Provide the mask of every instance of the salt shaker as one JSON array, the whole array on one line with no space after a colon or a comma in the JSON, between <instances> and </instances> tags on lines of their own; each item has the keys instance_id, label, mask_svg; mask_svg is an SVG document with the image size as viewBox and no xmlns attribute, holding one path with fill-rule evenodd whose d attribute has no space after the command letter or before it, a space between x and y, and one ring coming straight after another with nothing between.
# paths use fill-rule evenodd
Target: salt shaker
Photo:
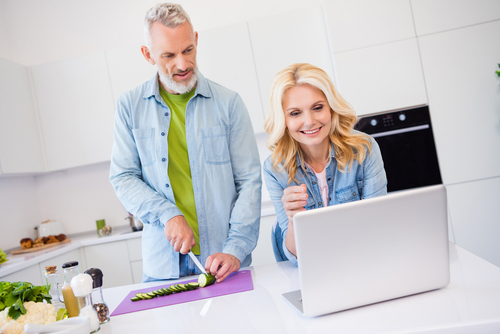
<instances>
[{"instance_id":1,"label":"salt shaker","mask_svg":"<svg viewBox=\"0 0 500 334\"><path fill-rule=\"evenodd\" d=\"M101 270L97 268L91 268L87 270L86 269L85 273L91 276L93 280L92 300L94 309L96 310L99 320L100 324L107 323L110 319L109 309L107 304L104 300L102 291L103 279L103 274Z\"/></svg>"},{"instance_id":2,"label":"salt shaker","mask_svg":"<svg viewBox=\"0 0 500 334\"><path fill-rule=\"evenodd\" d=\"M76 297L84 297L82 298L78 298L80 308L80 312L79 316L89 317L90 321L91 333L94 333L100 330L100 326L98 317L96 312L93 306L92 299L92 279L90 275L86 274L79 274L71 279L71 287Z\"/></svg>"}]
</instances>

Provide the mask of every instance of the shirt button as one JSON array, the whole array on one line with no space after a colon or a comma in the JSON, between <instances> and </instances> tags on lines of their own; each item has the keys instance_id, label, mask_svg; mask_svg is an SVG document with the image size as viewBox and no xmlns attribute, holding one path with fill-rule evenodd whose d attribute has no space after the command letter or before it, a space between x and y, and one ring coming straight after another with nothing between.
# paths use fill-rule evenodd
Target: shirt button
<instances>
[{"instance_id":1,"label":"shirt button","mask_svg":"<svg viewBox=\"0 0 500 334\"><path fill-rule=\"evenodd\" d=\"M329 197L329 201L331 201L331 197Z\"/></svg>"},{"instance_id":2,"label":"shirt button","mask_svg":"<svg viewBox=\"0 0 500 334\"><path fill-rule=\"evenodd\" d=\"M162 158L162 162L165 162L167 160L164 158Z\"/></svg>"},{"instance_id":3,"label":"shirt button","mask_svg":"<svg viewBox=\"0 0 500 334\"><path fill-rule=\"evenodd\" d=\"M322 202L317 203L320 205L322 205Z\"/></svg>"},{"instance_id":4,"label":"shirt button","mask_svg":"<svg viewBox=\"0 0 500 334\"><path fill-rule=\"evenodd\" d=\"M317 183L314 181L311 183L314 185Z\"/></svg>"},{"instance_id":5,"label":"shirt button","mask_svg":"<svg viewBox=\"0 0 500 334\"><path fill-rule=\"evenodd\" d=\"M353 196L356 196L356 194L357 193L353 192Z\"/></svg>"},{"instance_id":6,"label":"shirt button","mask_svg":"<svg viewBox=\"0 0 500 334\"><path fill-rule=\"evenodd\" d=\"M332 178L328 178L328 181L332 180L330 179Z\"/></svg>"},{"instance_id":7,"label":"shirt button","mask_svg":"<svg viewBox=\"0 0 500 334\"><path fill-rule=\"evenodd\" d=\"M165 112L165 116L168 116L170 114L167 112Z\"/></svg>"},{"instance_id":8,"label":"shirt button","mask_svg":"<svg viewBox=\"0 0 500 334\"><path fill-rule=\"evenodd\" d=\"M164 185L168 188L169 188L169 184Z\"/></svg>"},{"instance_id":9,"label":"shirt button","mask_svg":"<svg viewBox=\"0 0 500 334\"><path fill-rule=\"evenodd\" d=\"M161 132L161 135L164 136L166 134L163 132Z\"/></svg>"}]
</instances>

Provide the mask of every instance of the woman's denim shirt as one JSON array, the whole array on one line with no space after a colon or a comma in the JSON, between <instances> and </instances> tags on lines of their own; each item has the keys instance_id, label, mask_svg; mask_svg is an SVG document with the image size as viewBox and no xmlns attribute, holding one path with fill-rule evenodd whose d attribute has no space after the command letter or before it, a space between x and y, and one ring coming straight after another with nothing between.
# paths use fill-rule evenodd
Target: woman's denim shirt
<instances>
[{"instance_id":1,"label":"woman's denim shirt","mask_svg":"<svg viewBox=\"0 0 500 334\"><path fill-rule=\"evenodd\" d=\"M326 174L329 192L328 206L381 196L387 194L387 181L380 149L375 140L370 137L372 144L371 154L367 153L365 160L361 166L358 160L354 160L350 169L346 166L343 173L337 169L337 162L335 158L335 152L332 145L331 157L326 169ZM276 212L277 221L282 231L283 250L288 259L293 263L297 265L297 258L286 248L285 239L288 227L288 220L281 200L285 188L306 183L308 196L306 210L316 209L324 206L316 177L313 171L305 166L306 172L302 169L300 160L297 155L297 170L295 178L298 182L292 181L288 186L288 175L282 164L277 165L277 170L273 168L272 157L268 157L264 163L263 170L264 179Z\"/></svg>"}]
</instances>

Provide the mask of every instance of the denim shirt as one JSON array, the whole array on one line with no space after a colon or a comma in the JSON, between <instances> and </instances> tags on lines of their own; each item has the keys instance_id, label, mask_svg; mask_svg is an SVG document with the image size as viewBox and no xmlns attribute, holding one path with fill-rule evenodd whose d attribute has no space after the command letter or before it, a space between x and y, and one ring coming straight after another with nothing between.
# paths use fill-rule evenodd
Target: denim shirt
<instances>
[{"instance_id":1,"label":"denim shirt","mask_svg":"<svg viewBox=\"0 0 500 334\"><path fill-rule=\"evenodd\" d=\"M251 265L251 251L256 247L259 232L261 203L261 177L260 162L256 142L249 115L243 102L238 94L206 79L200 73L194 96L189 101L186 108L186 139L198 220L201 254L199 258L203 266L208 256L217 252L232 254L241 261L241 267ZM160 95L158 78L156 76L149 81L121 95L118 101L115 117L114 138L110 170L110 181L125 208L144 223L142 239L143 265L144 274L152 278L167 279L179 277L179 253L174 251L164 234L165 222L182 213L176 206L167 170L168 164L168 146L167 139L171 116L171 112Z\"/></svg>"},{"instance_id":2,"label":"denim shirt","mask_svg":"<svg viewBox=\"0 0 500 334\"><path fill-rule=\"evenodd\" d=\"M337 162L335 158L335 152L332 145L330 160L326 167L326 174L329 192L328 206L350 202L379 196L387 194L387 181L379 146L371 136L372 146L371 154L367 154L364 162L361 166L358 160L354 160L349 171L347 165L341 173L337 168ZM283 248L284 254L292 263L297 264L297 258L287 249L285 242L288 226L288 220L281 200L285 188L302 184L306 184L308 197L305 209L309 210L323 207L322 199L317 179L313 171L305 166L306 173L302 169L300 160L297 155L297 166L296 178L298 182L292 181L288 186L288 174L280 163L275 171L271 157L267 158L263 167L265 184L268 190L276 212L276 218L282 232Z\"/></svg>"}]
</instances>

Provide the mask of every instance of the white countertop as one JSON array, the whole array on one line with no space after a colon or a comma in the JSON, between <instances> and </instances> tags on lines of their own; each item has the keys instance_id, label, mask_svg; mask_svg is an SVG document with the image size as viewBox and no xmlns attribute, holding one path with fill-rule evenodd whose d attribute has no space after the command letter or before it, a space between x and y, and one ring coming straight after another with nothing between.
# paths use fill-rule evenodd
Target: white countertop
<instances>
[{"instance_id":1,"label":"white countertop","mask_svg":"<svg viewBox=\"0 0 500 334\"><path fill-rule=\"evenodd\" d=\"M432 333L439 334L500 333L500 268L493 265L450 242L450 258L451 282L446 288L313 318L305 318L283 298L282 293L300 289L297 267L287 262L275 263L270 265L251 267L254 290L235 294L116 316L112 317L109 323L102 325L99 333L206 333L310 333ZM112 312L131 290L161 285L163 282L152 282L112 288L104 290L104 298Z\"/></svg>"},{"instance_id":2,"label":"white countertop","mask_svg":"<svg viewBox=\"0 0 500 334\"><path fill-rule=\"evenodd\" d=\"M142 231L132 232L129 226L114 227L110 236L98 237L97 232L91 232L82 234L77 236L71 237L71 242L57 246L34 252L16 255L8 255L8 261L0 265L0 278L39 263L46 260L68 252L81 247L94 245L142 237Z\"/></svg>"}]
</instances>

